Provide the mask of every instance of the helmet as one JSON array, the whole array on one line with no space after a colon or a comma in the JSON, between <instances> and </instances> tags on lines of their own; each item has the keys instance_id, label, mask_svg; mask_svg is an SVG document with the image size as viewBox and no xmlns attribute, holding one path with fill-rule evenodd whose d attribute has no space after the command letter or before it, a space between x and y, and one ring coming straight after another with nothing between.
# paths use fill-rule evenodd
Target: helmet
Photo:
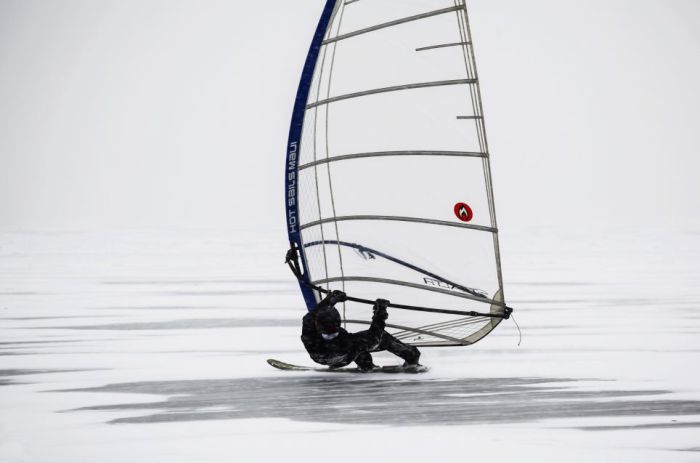
<instances>
[{"instance_id":1,"label":"helmet","mask_svg":"<svg viewBox=\"0 0 700 463\"><path fill-rule=\"evenodd\" d=\"M334 308L323 308L318 311L316 315L316 326L321 333L330 334L338 332L341 322L341 318L339 312Z\"/></svg>"}]
</instances>

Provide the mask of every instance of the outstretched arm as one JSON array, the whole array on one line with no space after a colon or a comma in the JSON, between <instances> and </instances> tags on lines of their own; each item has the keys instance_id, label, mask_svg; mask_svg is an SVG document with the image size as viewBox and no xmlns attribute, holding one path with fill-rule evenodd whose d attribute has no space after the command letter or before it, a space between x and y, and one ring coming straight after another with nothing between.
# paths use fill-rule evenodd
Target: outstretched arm
<instances>
[{"instance_id":1,"label":"outstretched arm","mask_svg":"<svg viewBox=\"0 0 700 463\"><path fill-rule=\"evenodd\" d=\"M388 300L382 299L377 299L374 305L373 310L373 315L371 323L369 330L376 333L381 333L385 328L385 322L388 317L387 308L390 303Z\"/></svg>"}]
</instances>

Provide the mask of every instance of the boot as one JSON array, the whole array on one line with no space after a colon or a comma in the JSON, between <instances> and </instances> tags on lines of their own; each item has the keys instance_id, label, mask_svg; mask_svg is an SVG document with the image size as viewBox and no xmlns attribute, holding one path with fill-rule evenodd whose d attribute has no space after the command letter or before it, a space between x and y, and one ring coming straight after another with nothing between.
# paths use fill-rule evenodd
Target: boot
<instances>
[{"instance_id":1,"label":"boot","mask_svg":"<svg viewBox=\"0 0 700 463\"><path fill-rule=\"evenodd\" d=\"M355 360L358 370L365 372L370 372L379 367L373 363L372 356L368 352L364 352L359 355Z\"/></svg>"}]
</instances>

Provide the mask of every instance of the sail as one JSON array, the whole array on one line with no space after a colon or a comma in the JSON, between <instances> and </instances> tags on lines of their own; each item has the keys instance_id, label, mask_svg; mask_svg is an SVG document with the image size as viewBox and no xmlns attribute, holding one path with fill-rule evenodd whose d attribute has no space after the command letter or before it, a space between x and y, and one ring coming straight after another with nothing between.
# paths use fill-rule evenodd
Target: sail
<instances>
[{"instance_id":1,"label":"sail","mask_svg":"<svg viewBox=\"0 0 700 463\"><path fill-rule=\"evenodd\" d=\"M488 150L473 46L464 0L329 0L326 4L308 55L296 100L287 153L285 198L289 239L298 250L303 272L300 286L310 311L323 295L317 288L342 290L356 299L373 300L380 297L392 301L387 330L405 342L416 345L464 345L474 343L490 332L508 313L504 298ZM349 330L366 328L373 312L367 304L349 301L338 307Z\"/></svg>"}]
</instances>

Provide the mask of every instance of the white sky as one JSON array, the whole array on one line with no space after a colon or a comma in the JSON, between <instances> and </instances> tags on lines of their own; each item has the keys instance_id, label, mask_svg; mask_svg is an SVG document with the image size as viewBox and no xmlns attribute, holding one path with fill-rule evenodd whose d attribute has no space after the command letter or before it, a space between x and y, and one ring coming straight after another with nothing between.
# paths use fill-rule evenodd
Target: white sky
<instances>
[{"instance_id":1,"label":"white sky","mask_svg":"<svg viewBox=\"0 0 700 463\"><path fill-rule=\"evenodd\" d=\"M288 125L301 67L323 4L322 0L224 1L74 1L0 0L0 229L56 229L169 227L277 230L284 236L283 171ZM500 227L564 222L576 226L611 222L644 226L693 223L699 208L700 98L700 2L693 0L599 0L573 1L472 0L468 2L482 87Z\"/></svg>"}]
</instances>

